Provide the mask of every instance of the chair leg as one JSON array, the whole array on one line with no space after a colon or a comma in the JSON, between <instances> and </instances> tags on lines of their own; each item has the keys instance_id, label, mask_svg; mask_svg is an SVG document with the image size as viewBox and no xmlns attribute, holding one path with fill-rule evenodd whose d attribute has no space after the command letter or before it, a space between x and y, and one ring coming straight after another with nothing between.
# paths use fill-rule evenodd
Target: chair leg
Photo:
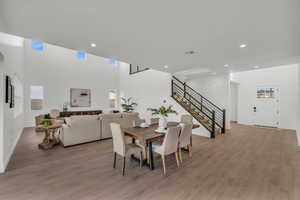
<instances>
[{"instance_id":1,"label":"chair leg","mask_svg":"<svg viewBox=\"0 0 300 200\"><path fill-rule=\"evenodd\" d=\"M125 166L126 160L126 156L124 156L123 161L123 165L122 174L124 177L125 173Z\"/></svg>"},{"instance_id":2,"label":"chair leg","mask_svg":"<svg viewBox=\"0 0 300 200\"><path fill-rule=\"evenodd\" d=\"M180 147L178 150L180 162L182 163L183 162L182 155L182 151Z\"/></svg>"},{"instance_id":3,"label":"chair leg","mask_svg":"<svg viewBox=\"0 0 300 200\"><path fill-rule=\"evenodd\" d=\"M189 155L190 159L192 156L192 147L189 143L188 147Z\"/></svg>"},{"instance_id":4,"label":"chair leg","mask_svg":"<svg viewBox=\"0 0 300 200\"><path fill-rule=\"evenodd\" d=\"M116 152L114 152L114 157L113 168L116 168Z\"/></svg>"},{"instance_id":5,"label":"chair leg","mask_svg":"<svg viewBox=\"0 0 300 200\"><path fill-rule=\"evenodd\" d=\"M180 167L179 158L179 156L178 149L175 153L175 154L176 159L177 167Z\"/></svg>"},{"instance_id":6,"label":"chair leg","mask_svg":"<svg viewBox=\"0 0 300 200\"><path fill-rule=\"evenodd\" d=\"M143 162L143 151L141 151L140 154L140 168L142 168Z\"/></svg>"},{"instance_id":7,"label":"chair leg","mask_svg":"<svg viewBox=\"0 0 300 200\"><path fill-rule=\"evenodd\" d=\"M163 155L161 155L162 163L163 167L163 171L164 175L166 175L166 171L165 160L165 156Z\"/></svg>"}]
</instances>

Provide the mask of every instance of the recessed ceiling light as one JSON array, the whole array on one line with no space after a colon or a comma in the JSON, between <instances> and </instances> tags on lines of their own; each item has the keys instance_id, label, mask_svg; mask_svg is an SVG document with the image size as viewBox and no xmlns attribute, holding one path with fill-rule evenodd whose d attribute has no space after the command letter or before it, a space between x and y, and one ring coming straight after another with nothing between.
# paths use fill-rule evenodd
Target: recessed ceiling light
<instances>
[{"instance_id":1,"label":"recessed ceiling light","mask_svg":"<svg viewBox=\"0 0 300 200\"><path fill-rule=\"evenodd\" d=\"M164 68L167 69L168 67L168 65L165 65Z\"/></svg>"},{"instance_id":2,"label":"recessed ceiling light","mask_svg":"<svg viewBox=\"0 0 300 200\"><path fill-rule=\"evenodd\" d=\"M254 66L253 68L257 69L261 67L258 66Z\"/></svg>"},{"instance_id":3,"label":"recessed ceiling light","mask_svg":"<svg viewBox=\"0 0 300 200\"><path fill-rule=\"evenodd\" d=\"M91 43L91 47L96 47L96 44L95 43Z\"/></svg>"},{"instance_id":4,"label":"recessed ceiling light","mask_svg":"<svg viewBox=\"0 0 300 200\"><path fill-rule=\"evenodd\" d=\"M185 54L187 55L191 55L196 54L196 52L192 50L190 51L186 51Z\"/></svg>"},{"instance_id":5,"label":"recessed ceiling light","mask_svg":"<svg viewBox=\"0 0 300 200\"><path fill-rule=\"evenodd\" d=\"M242 44L241 43L240 48L244 48L247 47L247 44Z\"/></svg>"},{"instance_id":6,"label":"recessed ceiling light","mask_svg":"<svg viewBox=\"0 0 300 200\"><path fill-rule=\"evenodd\" d=\"M229 65L227 64L225 64L224 67L229 67Z\"/></svg>"}]
</instances>

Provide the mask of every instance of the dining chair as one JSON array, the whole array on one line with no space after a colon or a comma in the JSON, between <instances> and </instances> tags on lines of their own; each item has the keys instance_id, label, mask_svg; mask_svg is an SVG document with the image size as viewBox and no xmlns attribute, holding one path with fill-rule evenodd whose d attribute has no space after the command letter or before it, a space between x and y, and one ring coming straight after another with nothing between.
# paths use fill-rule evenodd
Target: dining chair
<instances>
[{"instance_id":1,"label":"dining chair","mask_svg":"<svg viewBox=\"0 0 300 200\"><path fill-rule=\"evenodd\" d=\"M151 118L150 121L150 125L159 124L159 118Z\"/></svg>"},{"instance_id":2,"label":"dining chair","mask_svg":"<svg viewBox=\"0 0 300 200\"><path fill-rule=\"evenodd\" d=\"M185 124L183 123L178 126L181 126L181 130L179 136L178 149L180 161L181 163L183 162L182 157L182 153L181 149L187 147L189 152L189 156L191 159L192 155L192 143L191 145L192 129L193 125L191 124Z\"/></svg>"},{"instance_id":3,"label":"dining chair","mask_svg":"<svg viewBox=\"0 0 300 200\"><path fill-rule=\"evenodd\" d=\"M113 147L114 157L113 168L116 168L116 158L117 154L121 156L123 159L123 163L122 174L124 177L125 173L125 168L126 160L126 156L131 156L131 154L135 152L140 154L140 167L142 167L143 157L143 155L142 148L137 145L132 143L126 145L124 133L122 132L120 124L114 123L110 123L111 130L112 134L113 142Z\"/></svg>"},{"instance_id":4,"label":"dining chair","mask_svg":"<svg viewBox=\"0 0 300 200\"><path fill-rule=\"evenodd\" d=\"M192 115L187 114L183 114L182 116L181 114L181 118L180 123L191 124L193 124L193 119Z\"/></svg>"},{"instance_id":5,"label":"dining chair","mask_svg":"<svg viewBox=\"0 0 300 200\"><path fill-rule=\"evenodd\" d=\"M163 142L160 144L153 143L153 147L152 147L154 152L160 154L161 156L163 168L163 172L165 176L166 175L166 171L165 156L169 155L174 153L176 158L177 166L178 168L179 166L179 157L177 149L178 149L178 144L180 129L182 128L178 127L169 127L167 131L164 138Z\"/></svg>"},{"instance_id":6,"label":"dining chair","mask_svg":"<svg viewBox=\"0 0 300 200\"><path fill-rule=\"evenodd\" d=\"M57 109L53 109L51 110L50 111L50 117L54 119L54 118L58 118L60 115L60 111Z\"/></svg>"}]
</instances>

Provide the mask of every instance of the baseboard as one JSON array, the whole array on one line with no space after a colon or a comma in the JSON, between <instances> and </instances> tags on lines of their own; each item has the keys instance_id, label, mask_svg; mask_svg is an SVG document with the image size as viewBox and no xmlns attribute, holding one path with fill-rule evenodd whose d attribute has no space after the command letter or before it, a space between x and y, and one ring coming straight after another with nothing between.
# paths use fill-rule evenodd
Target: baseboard
<instances>
[{"instance_id":1,"label":"baseboard","mask_svg":"<svg viewBox=\"0 0 300 200\"><path fill-rule=\"evenodd\" d=\"M24 130L24 126L21 131L19 133L15 141L14 142L14 143L11 149L10 150L9 155L5 161L4 162L4 166L3 173L4 173L6 169L11 158L11 156L12 156L16 146L17 145L22 134Z\"/></svg>"}]
</instances>

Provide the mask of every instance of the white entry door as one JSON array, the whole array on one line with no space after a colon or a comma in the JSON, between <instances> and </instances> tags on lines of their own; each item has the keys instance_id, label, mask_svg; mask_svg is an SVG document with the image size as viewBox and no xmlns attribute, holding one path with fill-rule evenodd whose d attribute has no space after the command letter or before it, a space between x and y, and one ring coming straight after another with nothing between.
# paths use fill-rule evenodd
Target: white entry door
<instances>
[{"instance_id":1,"label":"white entry door","mask_svg":"<svg viewBox=\"0 0 300 200\"><path fill-rule=\"evenodd\" d=\"M280 113L279 106L279 89L274 87L258 87L256 93L256 100L254 105L253 108L254 124L256 125L274 127L278 127L279 125L279 117Z\"/></svg>"}]
</instances>

